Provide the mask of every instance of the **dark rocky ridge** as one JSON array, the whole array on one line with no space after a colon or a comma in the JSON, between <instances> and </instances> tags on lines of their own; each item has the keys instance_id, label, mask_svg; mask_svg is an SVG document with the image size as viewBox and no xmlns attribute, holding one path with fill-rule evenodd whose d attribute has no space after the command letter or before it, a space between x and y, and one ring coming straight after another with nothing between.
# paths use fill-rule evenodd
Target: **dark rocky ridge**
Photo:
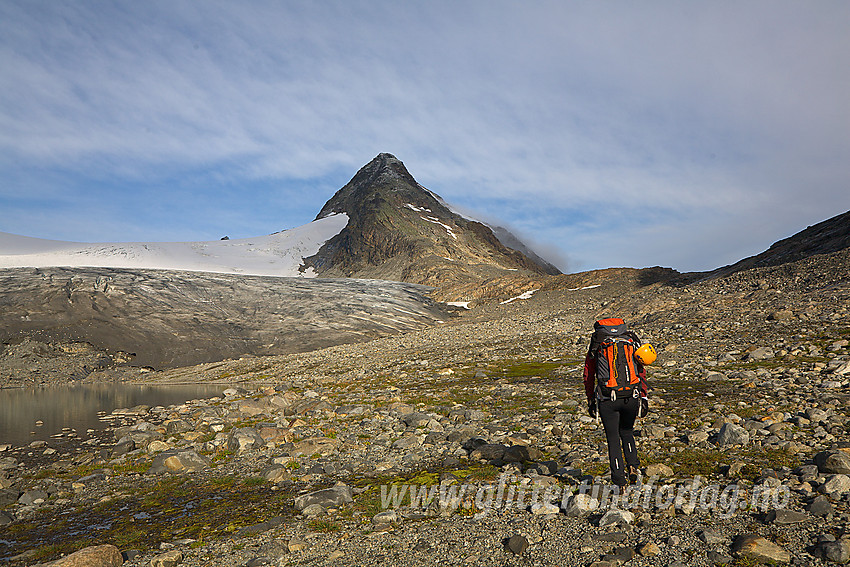
<instances>
[{"instance_id":1,"label":"dark rocky ridge","mask_svg":"<svg viewBox=\"0 0 850 567\"><path fill-rule=\"evenodd\" d=\"M850 247L850 210L809 227L789 237L772 244L767 250L759 254L739 261L734 264L720 268L709 273L711 276L726 275L751 268L776 266L806 258L815 255L836 252Z\"/></svg>"}]
</instances>

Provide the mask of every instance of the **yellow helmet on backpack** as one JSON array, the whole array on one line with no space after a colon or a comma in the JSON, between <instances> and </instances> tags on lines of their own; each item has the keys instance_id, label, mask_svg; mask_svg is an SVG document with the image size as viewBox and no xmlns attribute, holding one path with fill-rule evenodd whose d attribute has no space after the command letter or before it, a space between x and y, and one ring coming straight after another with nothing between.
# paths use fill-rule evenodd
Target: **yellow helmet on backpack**
<instances>
[{"instance_id":1,"label":"yellow helmet on backpack","mask_svg":"<svg viewBox=\"0 0 850 567\"><path fill-rule=\"evenodd\" d=\"M654 348L651 344L647 343L639 347L635 352L634 357L643 365L649 365L653 363L657 358L657 354Z\"/></svg>"}]
</instances>

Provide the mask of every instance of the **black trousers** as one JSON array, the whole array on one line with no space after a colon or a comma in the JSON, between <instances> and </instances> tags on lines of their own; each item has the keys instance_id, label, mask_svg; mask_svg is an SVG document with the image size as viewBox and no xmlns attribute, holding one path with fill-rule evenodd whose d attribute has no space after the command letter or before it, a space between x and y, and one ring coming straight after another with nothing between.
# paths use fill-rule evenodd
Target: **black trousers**
<instances>
[{"instance_id":1,"label":"black trousers","mask_svg":"<svg viewBox=\"0 0 850 567\"><path fill-rule=\"evenodd\" d=\"M621 486L628 484L628 479L626 466L631 466L636 468L640 466L634 435L634 423L637 416L640 403L639 398L628 397L614 400L607 399L598 401L598 413L603 424L607 440L612 483Z\"/></svg>"}]
</instances>

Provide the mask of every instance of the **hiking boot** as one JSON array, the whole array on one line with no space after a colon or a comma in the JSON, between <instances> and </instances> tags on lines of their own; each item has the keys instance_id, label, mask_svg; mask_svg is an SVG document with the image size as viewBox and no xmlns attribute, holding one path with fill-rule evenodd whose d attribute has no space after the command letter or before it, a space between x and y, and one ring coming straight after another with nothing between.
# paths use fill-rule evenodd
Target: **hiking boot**
<instances>
[{"instance_id":1,"label":"hiking boot","mask_svg":"<svg viewBox=\"0 0 850 567\"><path fill-rule=\"evenodd\" d=\"M638 468L633 466L629 466L629 471L628 475L629 479L629 484L634 485L642 485L642 476L641 472Z\"/></svg>"}]
</instances>

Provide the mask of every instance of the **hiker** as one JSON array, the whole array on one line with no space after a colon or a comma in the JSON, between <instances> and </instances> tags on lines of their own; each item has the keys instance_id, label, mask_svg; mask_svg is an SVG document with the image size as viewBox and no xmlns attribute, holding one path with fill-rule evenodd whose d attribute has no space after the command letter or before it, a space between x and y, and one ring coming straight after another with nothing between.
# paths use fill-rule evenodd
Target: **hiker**
<instances>
[{"instance_id":1,"label":"hiker","mask_svg":"<svg viewBox=\"0 0 850 567\"><path fill-rule=\"evenodd\" d=\"M640 481L640 464L634 436L634 423L636 418L645 416L648 411L647 384L644 366L655 361L656 355L654 348L648 343L643 345L635 333L629 330L625 322L617 317L596 321L584 367L584 382L590 417L601 419L607 439L612 483L622 487L629 483L635 484Z\"/></svg>"}]
</instances>

